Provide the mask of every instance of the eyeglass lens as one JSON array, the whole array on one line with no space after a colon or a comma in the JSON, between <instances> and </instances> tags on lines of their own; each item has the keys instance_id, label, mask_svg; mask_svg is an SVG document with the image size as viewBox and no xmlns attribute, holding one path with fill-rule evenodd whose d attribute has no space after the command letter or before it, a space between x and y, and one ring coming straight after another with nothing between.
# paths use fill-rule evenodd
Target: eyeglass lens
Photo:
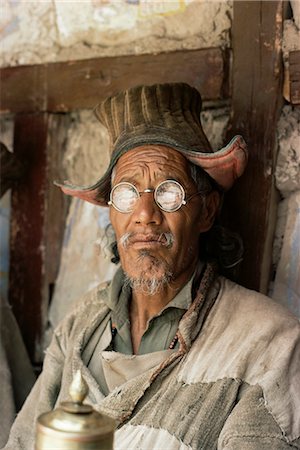
<instances>
[{"instance_id":1,"label":"eyeglass lens","mask_svg":"<svg viewBox=\"0 0 300 450\"><path fill-rule=\"evenodd\" d=\"M185 202L184 200L185 194L183 187L175 180L166 180L159 184L154 191L154 198L158 206L163 210L167 212L173 212L179 209ZM118 211L126 213L132 211L137 201L140 197L140 194L136 187L130 183L126 182L121 182L114 187L111 192L109 204L112 204Z\"/></svg>"},{"instance_id":2,"label":"eyeglass lens","mask_svg":"<svg viewBox=\"0 0 300 450\"><path fill-rule=\"evenodd\" d=\"M155 201L163 210L171 212L175 211L180 208L184 200L185 193L181 185L176 182L171 180L167 180L162 183L156 188L155 195Z\"/></svg>"}]
</instances>

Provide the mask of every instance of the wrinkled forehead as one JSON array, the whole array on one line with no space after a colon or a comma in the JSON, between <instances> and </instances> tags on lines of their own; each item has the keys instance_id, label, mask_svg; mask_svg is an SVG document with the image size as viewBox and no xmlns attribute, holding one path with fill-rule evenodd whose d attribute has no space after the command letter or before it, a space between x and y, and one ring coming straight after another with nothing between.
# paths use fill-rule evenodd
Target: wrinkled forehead
<instances>
[{"instance_id":1,"label":"wrinkled forehead","mask_svg":"<svg viewBox=\"0 0 300 450\"><path fill-rule=\"evenodd\" d=\"M170 147L162 146L145 145L128 151L123 155L118 160L112 174L112 181L116 180L117 182L127 176L138 176L136 175L144 176L148 173L155 178L161 178L168 177L188 179L190 178L190 172L188 160L178 151Z\"/></svg>"}]
</instances>

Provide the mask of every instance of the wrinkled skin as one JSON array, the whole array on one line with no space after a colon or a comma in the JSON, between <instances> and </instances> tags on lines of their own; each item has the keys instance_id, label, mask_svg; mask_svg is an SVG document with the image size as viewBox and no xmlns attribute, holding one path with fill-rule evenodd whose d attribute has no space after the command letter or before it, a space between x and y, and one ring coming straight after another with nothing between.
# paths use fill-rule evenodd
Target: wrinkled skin
<instances>
[{"instance_id":1,"label":"wrinkled skin","mask_svg":"<svg viewBox=\"0 0 300 450\"><path fill-rule=\"evenodd\" d=\"M204 208L201 196L195 196L177 211L172 213L163 212L156 204L151 193L143 193L133 212L124 214L111 208L111 221L116 233L117 241L126 233L138 233L129 240L126 248L118 244L118 246L122 267L129 276L134 278L140 275L143 270L146 277L161 276L166 269L172 273L172 281L182 286L189 278L194 269L198 254L198 241L200 233L206 231L210 228L214 216L215 208L211 211L210 205ZM187 197L197 191L194 181L190 178L188 162L182 154L170 148L161 146L145 146L129 151L120 158L116 166L113 185L123 181L131 182L141 191L147 188L155 188L159 182L168 179L174 179L180 182L186 191ZM171 232L174 237L174 243L169 249L163 241L156 240L162 232ZM158 260L160 264L153 264L152 255ZM141 255L150 255L142 258Z\"/></svg>"},{"instance_id":2,"label":"wrinkled skin","mask_svg":"<svg viewBox=\"0 0 300 450\"><path fill-rule=\"evenodd\" d=\"M190 278L194 271L198 257L198 244L200 233L207 231L212 225L218 205L219 199L217 192L213 192L207 196L205 203L200 195L195 196L178 210L171 213L162 211L156 204L153 197L153 193L143 193L131 213L120 213L111 206L110 211L111 222L115 231L122 268L130 278L136 279L142 277L149 281L155 279L160 280L169 274L169 282L165 284L161 291L151 296L146 293L133 290L131 308L132 330L137 341L133 346L137 350L140 338L149 318L160 311L176 294ZM127 181L135 185L140 192L148 188L154 188L162 181L168 179L175 179L185 188L187 198L198 190L190 175L188 162L184 156L175 150L167 147L150 145L133 149L121 156L116 165L112 182L113 186L122 181ZM174 240L172 244L168 246L165 238L161 237L161 233L172 233ZM129 236L124 246L120 240L128 232Z\"/></svg>"}]
</instances>

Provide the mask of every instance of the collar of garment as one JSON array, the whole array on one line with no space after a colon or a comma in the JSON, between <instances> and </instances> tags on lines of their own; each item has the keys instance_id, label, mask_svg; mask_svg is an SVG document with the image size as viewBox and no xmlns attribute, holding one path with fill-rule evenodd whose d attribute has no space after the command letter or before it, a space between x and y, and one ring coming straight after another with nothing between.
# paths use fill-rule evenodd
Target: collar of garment
<instances>
[{"instance_id":1,"label":"collar of garment","mask_svg":"<svg viewBox=\"0 0 300 450\"><path fill-rule=\"evenodd\" d=\"M129 301L131 297L131 289L128 287L124 287L124 273L121 267L119 268L113 278L110 287L110 295L109 295L106 303L113 313L114 320L118 328L121 328L125 322L129 321ZM168 311L168 317L172 319L172 312L176 318L179 312L183 313L188 310L192 302L192 285L196 270L190 279L175 296L155 317L162 316L167 309ZM204 263L200 263L202 268ZM199 273L199 266L198 271Z\"/></svg>"}]
</instances>

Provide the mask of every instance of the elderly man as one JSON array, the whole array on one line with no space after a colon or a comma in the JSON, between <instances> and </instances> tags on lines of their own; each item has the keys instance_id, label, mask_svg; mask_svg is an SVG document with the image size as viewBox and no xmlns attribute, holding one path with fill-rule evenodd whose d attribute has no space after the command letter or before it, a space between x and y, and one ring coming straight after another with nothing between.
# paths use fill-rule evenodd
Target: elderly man
<instances>
[{"instance_id":1,"label":"elderly man","mask_svg":"<svg viewBox=\"0 0 300 450\"><path fill-rule=\"evenodd\" d=\"M34 438L34 424L39 414L53 408L68 397L69 385L76 370L80 369L89 386L88 401L98 410L116 419L119 425L115 435L115 449L202 449L277 450L300 448L300 371L299 322L287 311L264 296L237 285L219 274L218 267L231 265L240 258L239 246L215 224L221 196L243 172L247 158L246 145L239 135L221 150L213 152L203 132L200 121L201 99L199 93L188 85L176 83L161 85L136 87L106 100L96 108L96 114L110 133L112 154L110 164L105 174L95 185L83 188L67 185L62 186L63 192L100 205L109 205L111 222L116 234L115 260L121 259L121 266L112 281L87 294L72 313L58 326L46 355L42 373L13 427L7 449L32 449Z\"/></svg>"}]
</instances>

